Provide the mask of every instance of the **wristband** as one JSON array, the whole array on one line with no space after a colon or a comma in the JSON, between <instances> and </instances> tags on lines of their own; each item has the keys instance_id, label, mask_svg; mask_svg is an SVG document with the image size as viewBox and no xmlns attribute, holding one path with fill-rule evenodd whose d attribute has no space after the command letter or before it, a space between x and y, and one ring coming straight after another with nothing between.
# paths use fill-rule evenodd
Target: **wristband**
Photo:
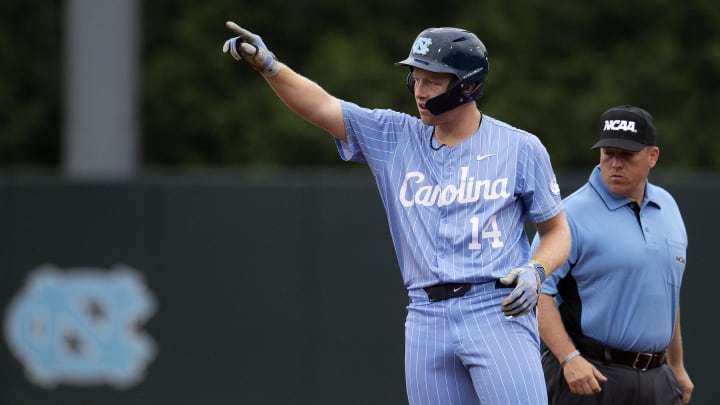
<instances>
[{"instance_id":1,"label":"wristband","mask_svg":"<svg viewBox=\"0 0 720 405\"><path fill-rule=\"evenodd\" d=\"M562 368L572 359L580 355L580 353L578 350L574 350L574 351L565 356L560 363L560 367Z\"/></svg>"},{"instance_id":2,"label":"wristband","mask_svg":"<svg viewBox=\"0 0 720 405\"><path fill-rule=\"evenodd\" d=\"M529 263L536 271L537 272L539 277L540 277L540 283L542 284L545 280L547 277L546 269L543 263L536 259L532 259Z\"/></svg>"}]
</instances>

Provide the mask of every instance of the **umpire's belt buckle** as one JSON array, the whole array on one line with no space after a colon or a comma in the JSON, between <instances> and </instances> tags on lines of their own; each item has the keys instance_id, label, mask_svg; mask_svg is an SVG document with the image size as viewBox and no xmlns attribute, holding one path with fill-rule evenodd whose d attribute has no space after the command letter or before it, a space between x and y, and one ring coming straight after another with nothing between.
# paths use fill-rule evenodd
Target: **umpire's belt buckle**
<instances>
[{"instance_id":1,"label":"umpire's belt buckle","mask_svg":"<svg viewBox=\"0 0 720 405\"><path fill-rule=\"evenodd\" d=\"M435 302L440 301L465 295L470 290L471 284L467 283L449 283L447 284L440 284L424 288L428 296L430 302Z\"/></svg>"},{"instance_id":2,"label":"umpire's belt buckle","mask_svg":"<svg viewBox=\"0 0 720 405\"><path fill-rule=\"evenodd\" d=\"M649 367L654 357L654 353L644 353L638 352L632 365L633 368L638 369L642 371L646 371ZM642 365L642 367L639 366Z\"/></svg>"}]
</instances>

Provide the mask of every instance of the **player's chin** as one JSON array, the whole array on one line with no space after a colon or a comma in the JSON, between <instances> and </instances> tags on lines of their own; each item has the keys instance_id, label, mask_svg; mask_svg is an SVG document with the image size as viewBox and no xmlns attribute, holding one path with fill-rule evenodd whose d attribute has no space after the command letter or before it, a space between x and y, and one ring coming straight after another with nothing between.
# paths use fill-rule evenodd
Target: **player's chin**
<instances>
[{"instance_id":1,"label":"player's chin","mask_svg":"<svg viewBox=\"0 0 720 405\"><path fill-rule=\"evenodd\" d=\"M421 116L421 120L425 125L429 125L430 126L435 125L435 121L432 118L424 117Z\"/></svg>"},{"instance_id":2,"label":"player's chin","mask_svg":"<svg viewBox=\"0 0 720 405\"><path fill-rule=\"evenodd\" d=\"M420 119L427 125L433 125L435 122L435 116L426 109L422 108L418 109Z\"/></svg>"}]
</instances>

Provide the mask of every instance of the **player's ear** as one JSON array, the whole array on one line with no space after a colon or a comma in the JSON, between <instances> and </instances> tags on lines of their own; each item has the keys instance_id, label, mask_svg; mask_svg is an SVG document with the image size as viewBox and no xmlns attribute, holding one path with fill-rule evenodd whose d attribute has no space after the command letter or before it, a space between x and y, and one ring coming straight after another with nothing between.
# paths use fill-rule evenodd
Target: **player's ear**
<instances>
[{"instance_id":1,"label":"player's ear","mask_svg":"<svg viewBox=\"0 0 720 405\"><path fill-rule=\"evenodd\" d=\"M463 89L463 92L466 94L464 95L468 95L477 87L478 83L474 83Z\"/></svg>"}]
</instances>

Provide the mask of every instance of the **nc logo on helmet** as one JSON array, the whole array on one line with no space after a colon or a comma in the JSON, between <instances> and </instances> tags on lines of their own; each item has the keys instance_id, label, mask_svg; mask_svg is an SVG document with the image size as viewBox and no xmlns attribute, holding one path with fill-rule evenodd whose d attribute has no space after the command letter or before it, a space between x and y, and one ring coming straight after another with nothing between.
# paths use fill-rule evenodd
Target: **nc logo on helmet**
<instances>
[{"instance_id":1,"label":"nc logo on helmet","mask_svg":"<svg viewBox=\"0 0 720 405\"><path fill-rule=\"evenodd\" d=\"M424 55L428 54L430 50L429 47L432 43L432 38L418 37L415 41L412 47L412 52L415 54Z\"/></svg>"}]
</instances>

